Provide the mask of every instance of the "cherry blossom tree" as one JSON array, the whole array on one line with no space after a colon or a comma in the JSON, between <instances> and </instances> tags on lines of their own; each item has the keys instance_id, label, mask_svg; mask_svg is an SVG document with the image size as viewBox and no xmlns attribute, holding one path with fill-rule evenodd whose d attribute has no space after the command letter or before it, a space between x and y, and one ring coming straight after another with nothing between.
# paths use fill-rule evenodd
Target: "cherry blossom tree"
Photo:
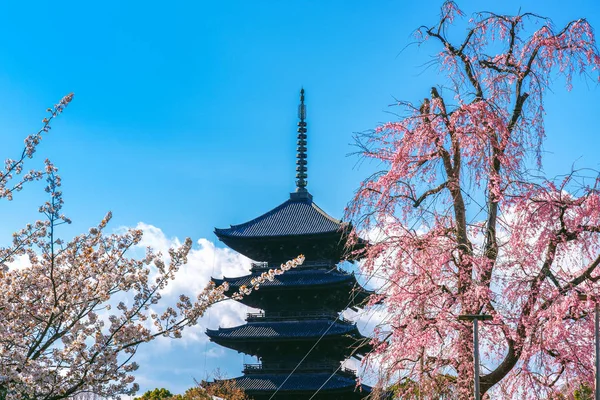
<instances>
[{"instance_id":1,"label":"cherry blossom tree","mask_svg":"<svg viewBox=\"0 0 600 400\"><path fill-rule=\"evenodd\" d=\"M387 282L373 302L383 301L390 315L380 330L371 362L377 360L387 380L396 380L396 387L407 388L405 395L435 392L442 376L456 389L455 398L472 399L473 365L472 324L456 319L461 314L489 314L494 318L481 328L483 367L481 379L481 393L494 393L493 398L548 398L584 383L593 387L593 304L578 299L579 294L600 296L600 181L597 173L579 169L559 178L545 178L541 169L541 148L545 136L543 99L554 77L564 77L570 90L574 74L597 75L600 59L591 25L584 19L572 21L558 30L548 19L529 13L514 16L480 13L465 22L455 2L445 2L438 23L417 29L418 43L441 47L437 57L444 79L419 106L400 101L407 114L356 138L363 157L377 161L384 168L363 181L347 211L359 228L377 238L368 250L364 268L370 274L382 276ZM466 35L458 42L451 28L467 23Z\"/></svg>"},{"instance_id":2,"label":"cherry blossom tree","mask_svg":"<svg viewBox=\"0 0 600 400\"><path fill-rule=\"evenodd\" d=\"M107 399L136 392L138 388L131 373L138 367L133 358L139 346L158 337L179 338L184 328L196 324L210 306L224 299L227 285L216 287L211 281L194 301L182 294L176 304L162 304L161 293L175 277L178 269L184 264L192 243L189 238L179 247L163 255L148 248L144 257L134 257L132 251L142 238L142 230L132 229L123 233L106 233L111 216L110 212L96 227L67 241L60 239L58 227L71 221L61 213L63 203L60 178L54 165L46 161L44 170L34 170L24 174L23 163L34 154L43 134L48 131L50 121L64 110L74 96L69 95L52 109L40 132L27 138L22 156L17 160L7 160L5 171L0 174L0 198L11 199L14 192L20 190L26 182L45 178L48 200L38 209L44 218L13 234L12 244L0 250L0 398L56 400L90 392ZM258 288L261 283L303 262L303 255L265 273L253 282L253 287L240 289L233 297L239 298ZM11 265L19 257L26 257L28 265L17 268Z\"/></svg>"}]
</instances>

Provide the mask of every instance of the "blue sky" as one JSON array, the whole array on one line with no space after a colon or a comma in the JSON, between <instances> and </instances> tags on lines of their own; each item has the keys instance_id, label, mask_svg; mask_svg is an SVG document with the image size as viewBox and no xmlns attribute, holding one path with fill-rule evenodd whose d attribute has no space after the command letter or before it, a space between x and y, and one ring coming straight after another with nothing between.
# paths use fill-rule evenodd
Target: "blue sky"
<instances>
[{"instance_id":1,"label":"blue sky","mask_svg":"<svg viewBox=\"0 0 600 400\"><path fill-rule=\"evenodd\" d=\"M429 93L429 88L441 80L433 69L424 72L422 66L438 49L432 46L408 47L414 27L435 22L442 1L254 1L88 2L60 1L5 2L0 13L0 109L2 157L17 157L25 135L38 129L45 109L71 90L77 97L43 142L36 163L52 158L64 180L65 211L75 223L63 229L66 237L97 223L109 209L114 212L113 227L147 224L161 231L153 231L160 240L188 237L208 240L196 250L226 256L225 250L210 250L209 242L220 248L212 229L246 221L281 203L294 188L296 116L299 88L305 86L308 112L309 158L309 189L321 207L338 218L360 180L366 176L370 167L356 168L357 159L349 156L353 132L366 130L394 118L388 105L398 98L417 102ZM568 94L559 80L547 98L547 133L545 169L550 176L568 171L575 160L577 166L599 168L600 138L597 121L600 91L595 82L575 80L575 89ZM143 389L153 388L152 382L169 382L173 391L181 390L219 365L230 376L238 374L244 357L228 351L203 359L212 346L200 338L167 345L163 341L141 354L140 382ZM505 14L529 10L551 17L558 26L583 16L599 28L600 10L595 0L506 1L492 6L474 0L458 2L468 16L483 9ZM40 186L31 186L12 203L0 206L0 244L8 242L10 233L36 218L37 206L44 200ZM210 325L219 325L219 315L212 315Z\"/></svg>"}]
</instances>

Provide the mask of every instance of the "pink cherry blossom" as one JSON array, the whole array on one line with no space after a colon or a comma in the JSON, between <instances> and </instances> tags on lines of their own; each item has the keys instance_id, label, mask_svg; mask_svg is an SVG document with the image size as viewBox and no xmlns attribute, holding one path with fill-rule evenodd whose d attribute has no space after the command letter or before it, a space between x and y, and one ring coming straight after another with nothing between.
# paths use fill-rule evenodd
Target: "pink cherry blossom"
<instances>
[{"instance_id":1,"label":"pink cherry blossom","mask_svg":"<svg viewBox=\"0 0 600 400\"><path fill-rule=\"evenodd\" d=\"M571 393L583 382L593 387L592 304L578 300L578 293L600 296L600 197L598 176L576 171L561 179L545 179L535 167L541 165L541 146L545 136L543 97L555 77L563 77L570 88L573 74L599 73L600 59L592 28L585 19L573 21L557 31L549 20L533 14L510 16L482 12L469 21L465 38L457 43L450 39L453 18L463 14L453 2L445 2L439 23L418 29L420 41L440 45L439 64L451 86L432 87L429 96L418 106L402 101L410 116L385 124L357 138L363 156L383 164L384 168L363 182L347 211L362 232L376 233L377 240L367 250L364 271L386 279L387 283L373 301L383 301L390 314L378 333L372 358L380 364L382 380L399 385L407 397L451 388L452 398L472 399L473 371L472 324L458 321L458 315L484 313L494 318L481 328L483 366L480 389L493 398L536 399Z\"/></svg>"}]
</instances>

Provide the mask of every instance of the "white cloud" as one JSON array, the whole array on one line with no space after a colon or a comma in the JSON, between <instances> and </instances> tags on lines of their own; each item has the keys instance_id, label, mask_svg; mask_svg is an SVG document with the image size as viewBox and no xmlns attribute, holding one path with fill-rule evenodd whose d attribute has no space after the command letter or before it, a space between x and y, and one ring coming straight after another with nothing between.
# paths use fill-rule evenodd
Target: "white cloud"
<instances>
[{"instance_id":1,"label":"white cloud","mask_svg":"<svg viewBox=\"0 0 600 400\"><path fill-rule=\"evenodd\" d=\"M174 304L181 293L187 295L193 299L202 291L212 278L243 276L249 273L251 260L240 254L230 249L216 247L214 243L204 238L200 238L188 253L188 262L178 270L173 281L161 292L162 298L160 304ZM204 332L206 328L229 327L244 323L247 307L237 302L227 300L211 307L206 315L200 319L198 325L184 330L181 342L186 345L195 342L204 342L208 340ZM144 234L138 248L143 249L149 246L163 254L168 254L168 249L180 246L183 241L176 237L168 238L160 228L140 222L135 228L143 230ZM170 340L162 340L170 343Z\"/></svg>"},{"instance_id":2,"label":"white cloud","mask_svg":"<svg viewBox=\"0 0 600 400\"><path fill-rule=\"evenodd\" d=\"M236 352L221 347L209 342L205 332L206 328L230 327L243 324L247 313L255 310L234 301L228 300L212 306L204 316L200 318L196 326L186 328L182 333L182 338L177 340L160 337L146 345L141 345L135 357L141 368L135 373L136 382L140 384L140 393L158 387L167 387L174 393L182 393L185 389L194 385L194 379L203 379L209 376L217 367L232 376L238 376L242 365ZM249 274L251 260L230 249L218 247L208 239L202 238L197 240L188 255L188 262L177 271L175 278L161 294L162 298L157 307L176 303L180 294L184 294L193 299L200 293L212 278L233 277ZM168 237L160 228L140 222L134 227L145 232L140 243L130 256L142 256L146 247L152 247L154 251L167 255L169 248L180 246L184 238ZM119 228L123 231L128 228Z\"/></svg>"},{"instance_id":3,"label":"white cloud","mask_svg":"<svg viewBox=\"0 0 600 400\"><path fill-rule=\"evenodd\" d=\"M20 255L14 258L16 259L12 262L7 264L9 268L9 270L19 270L31 267L31 263L28 256L26 255Z\"/></svg>"}]
</instances>

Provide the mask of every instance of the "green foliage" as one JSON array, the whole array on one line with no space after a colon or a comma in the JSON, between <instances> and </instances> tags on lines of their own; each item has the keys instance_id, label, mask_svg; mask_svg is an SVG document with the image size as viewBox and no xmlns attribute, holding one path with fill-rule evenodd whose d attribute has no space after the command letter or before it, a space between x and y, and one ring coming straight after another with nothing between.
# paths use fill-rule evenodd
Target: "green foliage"
<instances>
[{"instance_id":1,"label":"green foliage","mask_svg":"<svg viewBox=\"0 0 600 400\"><path fill-rule=\"evenodd\" d=\"M577 400L593 400L593 395L594 395L593 391L591 387L585 384L582 384L579 389L575 390L574 395L574 399Z\"/></svg>"},{"instance_id":2,"label":"green foliage","mask_svg":"<svg viewBox=\"0 0 600 400\"><path fill-rule=\"evenodd\" d=\"M140 397L134 398L134 400L212 400L214 395L229 400L249 400L243 390L235 386L234 381L228 380L217 380L210 383L204 382L186 390L184 394L173 395L170 391L164 388L157 388L151 391L147 391Z\"/></svg>"},{"instance_id":3,"label":"green foliage","mask_svg":"<svg viewBox=\"0 0 600 400\"><path fill-rule=\"evenodd\" d=\"M199 387L193 387L187 390L183 395L179 394L172 397L168 400L212 400L212 398L203 388Z\"/></svg>"},{"instance_id":4,"label":"green foliage","mask_svg":"<svg viewBox=\"0 0 600 400\"><path fill-rule=\"evenodd\" d=\"M145 392L141 397L137 397L133 399L135 400L161 400L168 399L173 397L173 394L168 390L164 388L157 388L153 390Z\"/></svg>"}]
</instances>

